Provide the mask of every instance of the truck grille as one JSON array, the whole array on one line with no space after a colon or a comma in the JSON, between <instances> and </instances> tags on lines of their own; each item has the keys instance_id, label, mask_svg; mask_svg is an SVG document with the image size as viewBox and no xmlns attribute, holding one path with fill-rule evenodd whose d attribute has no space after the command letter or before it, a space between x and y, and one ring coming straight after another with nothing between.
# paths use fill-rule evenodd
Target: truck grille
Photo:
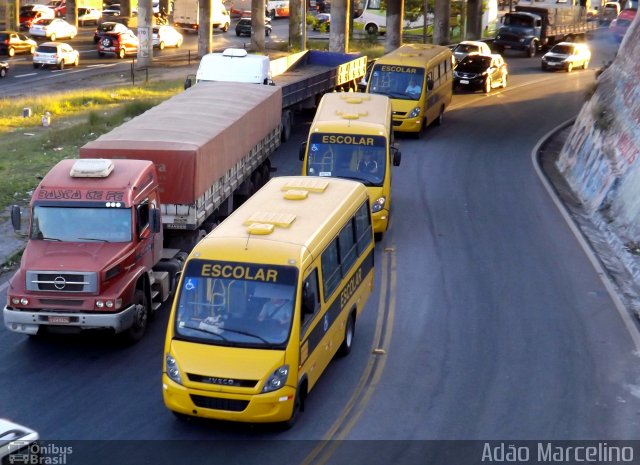
<instances>
[{"instance_id":1,"label":"truck grille","mask_svg":"<svg viewBox=\"0 0 640 465\"><path fill-rule=\"evenodd\" d=\"M27 271L26 276L26 289L30 291L65 292L73 292L92 293L97 292L97 273L93 272L73 272L32 271Z\"/></svg>"},{"instance_id":2,"label":"truck grille","mask_svg":"<svg viewBox=\"0 0 640 465\"><path fill-rule=\"evenodd\" d=\"M249 401L230 399L212 397L195 395L190 395L191 399L197 407L220 410L240 412L245 410L249 402Z\"/></svg>"},{"instance_id":3,"label":"truck grille","mask_svg":"<svg viewBox=\"0 0 640 465\"><path fill-rule=\"evenodd\" d=\"M519 37L513 34L504 34L502 32L499 36L499 38L501 41L508 42L519 42Z\"/></svg>"}]
</instances>

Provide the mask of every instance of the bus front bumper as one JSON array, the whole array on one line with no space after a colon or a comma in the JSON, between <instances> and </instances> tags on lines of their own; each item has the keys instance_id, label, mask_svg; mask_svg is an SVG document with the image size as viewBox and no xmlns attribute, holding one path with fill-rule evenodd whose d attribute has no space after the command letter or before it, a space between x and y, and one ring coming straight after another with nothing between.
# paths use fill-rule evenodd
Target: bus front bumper
<instances>
[{"instance_id":1,"label":"bus front bumper","mask_svg":"<svg viewBox=\"0 0 640 465\"><path fill-rule=\"evenodd\" d=\"M191 416L230 421L258 423L281 422L288 421L292 417L295 395L295 388L288 386L270 393L250 395L235 394L188 388L178 384L172 380L164 373L162 378L163 382L163 395L165 406L173 412Z\"/></svg>"},{"instance_id":2,"label":"bus front bumper","mask_svg":"<svg viewBox=\"0 0 640 465\"><path fill-rule=\"evenodd\" d=\"M382 210L371 214L372 218L373 229L374 233L381 233L385 232L388 228L389 220L389 212L386 208Z\"/></svg>"},{"instance_id":3,"label":"bus front bumper","mask_svg":"<svg viewBox=\"0 0 640 465\"><path fill-rule=\"evenodd\" d=\"M394 131L407 132L411 132L418 133L422 128L422 117L413 118L393 119L393 127Z\"/></svg>"}]
</instances>

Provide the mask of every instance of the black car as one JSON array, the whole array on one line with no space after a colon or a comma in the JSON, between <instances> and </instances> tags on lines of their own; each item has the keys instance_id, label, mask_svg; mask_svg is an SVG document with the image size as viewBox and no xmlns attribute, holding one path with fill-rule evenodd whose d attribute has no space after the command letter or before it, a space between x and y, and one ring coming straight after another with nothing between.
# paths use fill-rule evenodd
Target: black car
<instances>
[{"instance_id":1,"label":"black car","mask_svg":"<svg viewBox=\"0 0 640 465\"><path fill-rule=\"evenodd\" d=\"M454 88L480 88L486 93L490 92L492 88L500 86L506 88L507 86L508 73L507 66L501 55L497 54L488 55L472 54L463 58L454 69L454 80L453 84Z\"/></svg>"},{"instance_id":2,"label":"black car","mask_svg":"<svg viewBox=\"0 0 640 465\"><path fill-rule=\"evenodd\" d=\"M25 34L13 31L0 31L0 53L8 55L9 57L13 57L17 53L28 53L33 54L37 46L36 42Z\"/></svg>"},{"instance_id":3,"label":"black car","mask_svg":"<svg viewBox=\"0 0 640 465\"><path fill-rule=\"evenodd\" d=\"M236 26L236 35L239 36L244 35L251 36L252 32L251 23L251 18L245 17L247 18L241 18L238 22ZM272 28L270 19L265 18L265 35L268 36L272 33Z\"/></svg>"},{"instance_id":4,"label":"black car","mask_svg":"<svg viewBox=\"0 0 640 465\"><path fill-rule=\"evenodd\" d=\"M6 62L0 62L0 78L4 78L7 74L9 69L9 64Z\"/></svg>"}]
</instances>

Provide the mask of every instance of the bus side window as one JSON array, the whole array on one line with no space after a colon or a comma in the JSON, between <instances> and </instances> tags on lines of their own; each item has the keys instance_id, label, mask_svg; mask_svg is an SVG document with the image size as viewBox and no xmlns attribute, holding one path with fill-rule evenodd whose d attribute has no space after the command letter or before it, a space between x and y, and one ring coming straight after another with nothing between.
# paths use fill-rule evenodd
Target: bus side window
<instances>
[{"instance_id":1,"label":"bus side window","mask_svg":"<svg viewBox=\"0 0 640 465\"><path fill-rule=\"evenodd\" d=\"M371 242L372 238L372 230L370 218L368 201L357 210L355 217L355 234L357 245L358 255L361 255L367 248Z\"/></svg>"},{"instance_id":2,"label":"bus side window","mask_svg":"<svg viewBox=\"0 0 640 465\"><path fill-rule=\"evenodd\" d=\"M338 242L336 238L322 254L321 260L323 287L323 294L324 300L326 303L339 284L342 277L338 254Z\"/></svg>"},{"instance_id":3,"label":"bus side window","mask_svg":"<svg viewBox=\"0 0 640 465\"><path fill-rule=\"evenodd\" d=\"M313 320L320 306L319 303L318 274L317 270L315 267L312 272L304 279L302 286L302 304L301 321L303 327Z\"/></svg>"},{"instance_id":4,"label":"bus side window","mask_svg":"<svg viewBox=\"0 0 640 465\"><path fill-rule=\"evenodd\" d=\"M349 221L339 233L339 247L341 267L343 276L346 276L357 258L356 243L354 237L354 232L353 221Z\"/></svg>"},{"instance_id":5,"label":"bus side window","mask_svg":"<svg viewBox=\"0 0 640 465\"><path fill-rule=\"evenodd\" d=\"M433 73L430 71L427 75L427 88L428 90L432 90L434 88Z\"/></svg>"}]
</instances>

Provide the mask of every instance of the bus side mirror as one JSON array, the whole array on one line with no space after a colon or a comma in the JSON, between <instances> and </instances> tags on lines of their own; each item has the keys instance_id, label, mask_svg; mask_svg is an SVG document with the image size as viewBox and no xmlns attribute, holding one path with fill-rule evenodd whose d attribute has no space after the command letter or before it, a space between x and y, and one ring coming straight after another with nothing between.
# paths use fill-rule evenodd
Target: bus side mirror
<instances>
[{"instance_id":1,"label":"bus side mirror","mask_svg":"<svg viewBox=\"0 0 640 465\"><path fill-rule=\"evenodd\" d=\"M155 234L160 232L162 228L161 218L159 209L154 208L150 209L149 216L149 222L151 231Z\"/></svg>"},{"instance_id":2,"label":"bus side mirror","mask_svg":"<svg viewBox=\"0 0 640 465\"><path fill-rule=\"evenodd\" d=\"M306 152L307 142L305 141L306 142L302 142L299 149L299 160L302 161L304 160L305 152Z\"/></svg>"},{"instance_id":3,"label":"bus side mirror","mask_svg":"<svg viewBox=\"0 0 640 465\"><path fill-rule=\"evenodd\" d=\"M19 206L15 205L13 205L11 211L11 217L12 225L14 229L14 231L19 231L21 228L21 211Z\"/></svg>"},{"instance_id":4,"label":"bus side mirror","mask_svg":"<svg viewBox=\"0 0 640 465\"><path fill-rule=\"evenodd\" d=\"M432 79L428 79L427 82L427 89L429 90L433 90L434 84L433 80Z\"/></svg>"},{"instance_id":5,"label":"bus side mirror","mask_svg":"<svg viewBox=\"0 0 640 465\"><path fill-rule=\"evenodd\" d=\"M195 75L188 75L185 80L184 84L184 88L185 90L193 86L195 82Z\"/></svg>"},{"instance_id":6,"label":"bus side mirror","mask_svg":"<svg viewBox=\"0 0 640 465\"><path fill-rule=\"evenodd\" d=\"M392 147L393 155L393 166L399 166L401 162L401 157L402 157L401 153L399 149L395 147Z\"/></svg>"}]
</instances>

